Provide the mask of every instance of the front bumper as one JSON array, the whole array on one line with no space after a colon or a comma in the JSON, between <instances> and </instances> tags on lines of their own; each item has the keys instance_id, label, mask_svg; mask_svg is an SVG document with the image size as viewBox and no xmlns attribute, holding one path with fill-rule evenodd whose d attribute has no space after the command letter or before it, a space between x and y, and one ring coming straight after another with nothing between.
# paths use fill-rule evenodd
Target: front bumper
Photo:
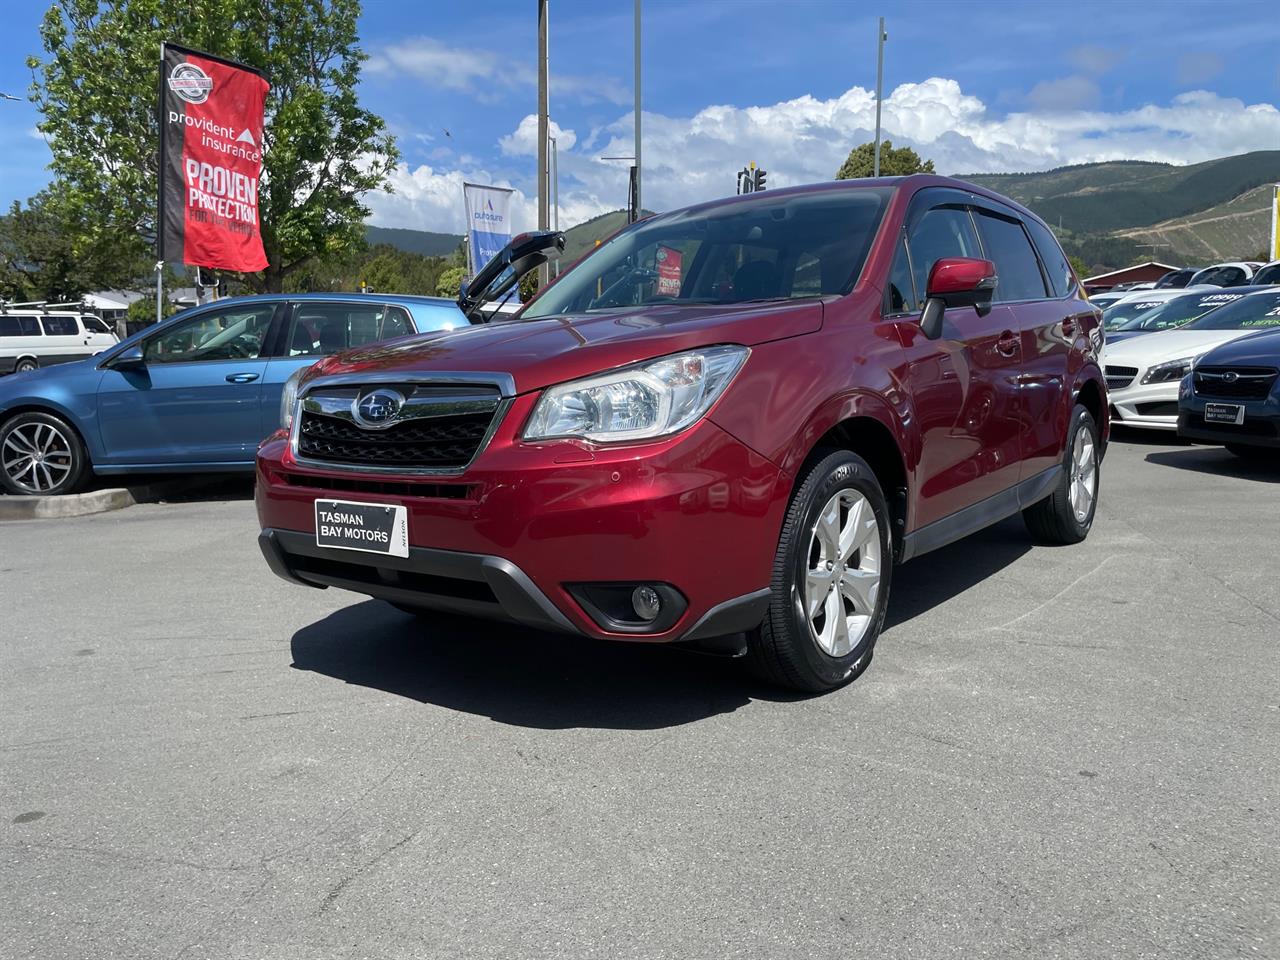
<instances>
[{"instance_id":1,"label":"front bumper","mask_svg":"<svg viewBox=\"0 0 1280 960\"><path fill-rule=\"evenodd\" d=\"M477 461L460 476L415 479L304 467L296 462L284 437L270 438L259 451L256 495L264 553L273 570L288 579L314 586L335 586L407 605L503 619L530 626L610 639L674 642L728 634L754 627L763 617L777 544L790 487L779 468L706 419L674 438L626 447L601 447L569 441L525 443L515 434L533 398L520 397ZM407 559L318 547L314 535L314 502L318 497L405 505L408 512L410 555ZM578 584L660 583L673 586L687 603L680 617L657 632L621 631L598 621L572 590Z\"/></svg>"},{"instance_id":2,"label":"front bumper","mask_svg":"<svg viewBox=\"0 0 1280 960\"><path fill-rule=\"evenodd\" d=\"M1173 431L1177 429L1179 381L1139 385L1136 377L1134 384L1128 387L1109 390L1110 413L1113 425Z\"/></svg>"},{"instance_id":3,"label":"front bumper","mask_svg":"<svg viewBox=\"0 0 1280 960\"><path fill-rule=\"evenodd\" d=\"M1280 449L1280 393L1274 393L1266 400L1245 400L1202 397L1192 393L1180 401L1177 428L1178 435L1195 442L1209 444L1236 444ZM1230 404L1244 406L1244 422L1240 425L1204 421L1204 410L1206 403Z\"/></svg>"}]
</instances>

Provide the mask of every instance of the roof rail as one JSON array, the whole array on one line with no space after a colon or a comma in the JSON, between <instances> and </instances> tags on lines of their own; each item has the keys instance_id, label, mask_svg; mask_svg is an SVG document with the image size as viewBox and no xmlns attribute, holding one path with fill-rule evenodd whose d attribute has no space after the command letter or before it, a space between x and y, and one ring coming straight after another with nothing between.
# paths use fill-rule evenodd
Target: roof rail
<instances>
[{"instance_id":1,"label":"roof rail","mask_svg":"<svg viewBox=\"0 0 1280 960\"><path fill-rule=\"evenodd\" d=\"M89 309L87 303L83 299L74 302L60 303L51 303L46 300L23 302L7 301L0 297L0 313L6 312L11 308L75 309L83 311Z\"/></svg>"}]
</instances>

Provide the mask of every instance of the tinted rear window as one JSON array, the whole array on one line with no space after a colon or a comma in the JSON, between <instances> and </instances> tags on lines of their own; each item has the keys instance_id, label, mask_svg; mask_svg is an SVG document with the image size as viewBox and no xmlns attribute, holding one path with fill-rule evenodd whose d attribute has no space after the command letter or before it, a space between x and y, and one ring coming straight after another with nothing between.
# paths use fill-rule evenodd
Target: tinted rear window
<instances>
[{"instance_id":1,"label":"tinted rear window","mask_svg":"<svg viewBox=\"0 0 1280 960\"><path fill-rule=\"evenodd\" d=\"M33 316L11 315L0 315L0 336L10 337L29 336L41 336L38 318Z\"/></svg>"},{"instance_id":2,"label":"tinted rear window","mask_svg":"<svg viewBox=\"0 0 1280 960\"><path fill-rule=\"evenodd\" d=\"M998 302L1034 300L1046 298L1046 289L1036 254L1020 221L999 217L980 209L975 211L978 225L988 257L994 262L998 279L993 299Z\"/></svg>"},{"instance_id":3,"label":"tinted rear window","mask_svg":"<svg viewBox=\"0 0 1280 960\"><path fill-rule=\"evenodd\" d=\"M75 336L79 334L79 328L75 318L63 316L47 316L40 318L46 335L51 336Z\"/></svg>"},{"instance_id":4,"label":"tinted rear window","mask_svg":"<svg viewBox=\"0 0 1280 960\"><path fill-rule=\"evenodd\" d=\"M1074 277L1068 259L1051 231L1037 221L1028 219L1025 224L1038 250L1048 278L1053 296L1060 297L1065 296L1074 286Z\"/></svg>"}]
</instances>

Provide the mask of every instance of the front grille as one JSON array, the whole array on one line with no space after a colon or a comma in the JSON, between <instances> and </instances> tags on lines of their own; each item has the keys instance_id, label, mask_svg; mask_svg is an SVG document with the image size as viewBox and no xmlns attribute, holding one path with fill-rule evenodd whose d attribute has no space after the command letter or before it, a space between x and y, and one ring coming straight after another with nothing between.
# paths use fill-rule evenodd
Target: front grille
<instances>
[{"instance_id":1,"label":"front grille","mask_svg":"<svg viewBox=\"0 0 1280 960\"><path fill-rule=\"evenodd\" d=\"M1264 399L1269 395L1279 373L1275 368L1257 367L1224 367L1214 366L1197 368L1193 379L1196 394L1203 397L1233 399Z\"/></svg>"},{"instance_id":2,"label":"front grille","mask_svg":"<svg viewBox=\"0 0 1280 960\"><path fill-rule=\"evenodd\" d=\"M1104 369L1106 383L1109 389L1120 389L1129 386L1138 373L1138 367L1116 366L1107 365Z\"/></svg>"},{"instance_id":3,"label":"front grille","mask_svg":"<svg viewBox=\"0 0 1280 960\"><path fill-rule=\"evenodd\" d=\"M499 414L501 396L495 386L479 385L402 384L394 388L404 399L390 427L370 429L360 423L352 413L359 400L378 385L321 387L303 397L296 427L298 456L306 461L389 470L459 471L473 461Z\"/></svg>"}]
</instances>

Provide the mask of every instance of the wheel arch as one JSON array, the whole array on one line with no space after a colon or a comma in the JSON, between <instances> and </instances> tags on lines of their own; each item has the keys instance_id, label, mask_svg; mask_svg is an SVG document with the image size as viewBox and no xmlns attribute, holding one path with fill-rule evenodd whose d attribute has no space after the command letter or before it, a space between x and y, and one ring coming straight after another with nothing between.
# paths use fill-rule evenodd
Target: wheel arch
<instances>
[{"instance_id":1,"label":"wheel arch","mask_svg":"<svg viewBox=\"0 0 1280 960\"><path fill-rule=\"evenodd\" d=\"M791 479L791 496L805 465L837 449L849 450L867 461L884 492L891 513L894 557L900 557L909 519L911 478L903 452L904 431L888 405L875 394L857 394L824 408L801 433L784 466Z\"/></svg>"},{"instance_id":2,"label":"wheel arch","mask_svg":"<svg viewBox=\"0 0 1280 960\"><path fill-rule=\"evenodd\" d=\"M1093 370L1086 370L1072 390L1072 409L1076 403L1082 405L1089 411L1098 427L1102 450L1104 454L1109 437L1109 417L1108 404L1101 377Z\"/></svg>"},{"instance_id":3,"label":"wheel arch","mask_svg":"<svg viewBox=\"0 0 1280 960\"><path fill-rule=\"evenodd\" d=\"M85 450L92 470L94 449L73 415L56 403L49 401L22 401L0 411L0 429L14 417L27 413L38 413L56 417L64 422L75 434Z\"/></svg>"}]
</instances>

